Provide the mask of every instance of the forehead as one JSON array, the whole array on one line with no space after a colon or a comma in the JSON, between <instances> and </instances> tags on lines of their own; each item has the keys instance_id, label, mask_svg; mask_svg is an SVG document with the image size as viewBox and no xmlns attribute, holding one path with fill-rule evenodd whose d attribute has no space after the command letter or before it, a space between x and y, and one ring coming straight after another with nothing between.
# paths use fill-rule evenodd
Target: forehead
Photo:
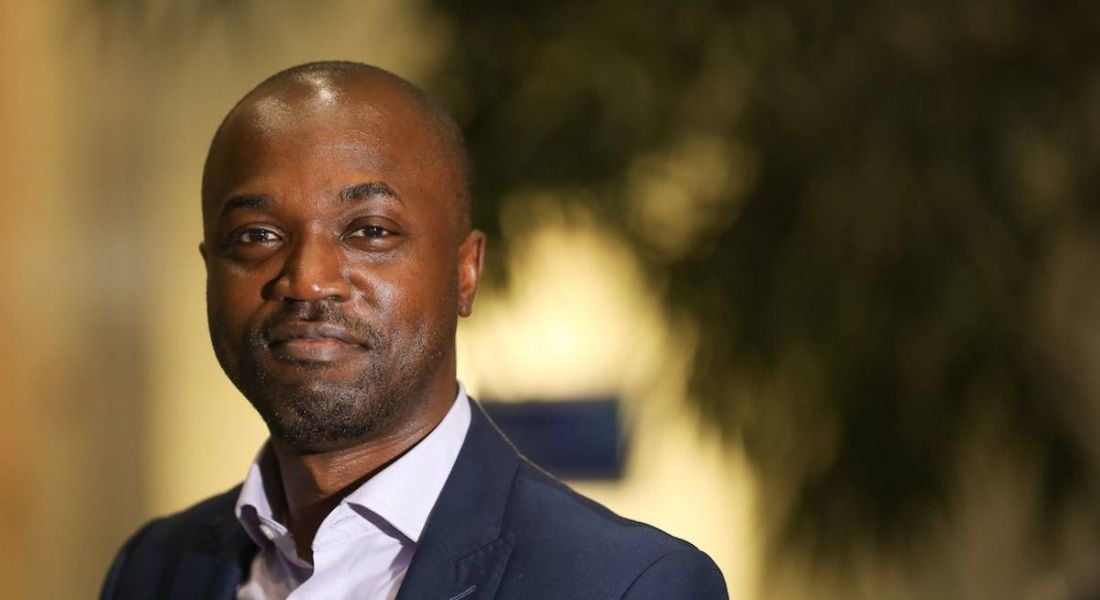
<instances>
[{"instance_id":1,"label":"forehead","mask_svg":"<svg viewBox=\"0 0 1100 600\"><path fill-rule=\"evenodd\" d=\"M294 85L252 95L230 114L212 145L204 176L203 208L208 217L237 188L259 180L294 178L305 185L345 185L355 178L369 176L383 181L406 196L433 202L453 202L447 184L451 184L435 132L408 96L388 87L376 89L351 88L328 85Z\"/></svg>"}]
</instances>

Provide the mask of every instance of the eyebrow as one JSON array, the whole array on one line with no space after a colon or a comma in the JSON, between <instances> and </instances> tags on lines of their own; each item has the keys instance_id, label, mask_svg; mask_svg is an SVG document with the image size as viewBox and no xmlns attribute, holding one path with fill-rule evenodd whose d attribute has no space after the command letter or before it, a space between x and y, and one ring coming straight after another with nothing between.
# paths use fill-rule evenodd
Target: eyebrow
<instances>
[{"instance_id":1,"label":"eyebrow","mask_svg":"<svg viewBox=\"0 0 1100 600\"><path fill-rule=\"evenodd\" d=\"M269 208L272 204L272 200L269 196L263 195L237 195L227 199L221 210L221 214L224 215L234 210L246 208L258 209Z\"/></svg>"},{"instance_id":2,"label":"eyebrow","mask_svg":"<svg viewBox=\"0 0 1100 600\"><path fill-rule=\"evenodd\" d=\"M341 190L338 195L344 202L352 202L369 198L382 198L392 200L403 204L403 200L398 193L385 183L380 181L373 181L350 186Z\"/></svg>"},{"instance_id":3,"label":"eyebrow","mask_svg":"<svg viewBox=\"0 0 1100 600\"><path fill-rule=\"evenodd\" d=\"M352 185L343 189L337 194L341 200L347 202L353 202L370 198L379 198L392 200L403 204L403 200L397 192L386 183L379 181L375 181ZM233 196L227 199L221 210L221 216L238 209L264 209L272 206L273 202L272 197L262 194L245 194Z\"/></svg>"}]
</instances>

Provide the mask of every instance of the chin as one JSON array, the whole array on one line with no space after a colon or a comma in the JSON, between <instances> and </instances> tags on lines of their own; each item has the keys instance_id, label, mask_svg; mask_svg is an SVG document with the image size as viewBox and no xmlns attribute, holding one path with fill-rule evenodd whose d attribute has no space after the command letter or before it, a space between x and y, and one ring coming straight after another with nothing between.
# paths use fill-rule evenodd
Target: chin
<instances>
[{"instance_id":1,"label":"chin","mask_svg":"<svg viewBox=\"0 0 1100 600\"><path fill-rule=\"evenodd\" d=\"M383 394L378 391L386 389L362 380L329 379L313 377L307 382L277 382L269 376L259 387L250 390L246 395L265 421L272 436L303 453L316 453L342 449L361 443L381 438L405 421L412 417L417 407L403 394Z\"/></svg>"}]
</instances>

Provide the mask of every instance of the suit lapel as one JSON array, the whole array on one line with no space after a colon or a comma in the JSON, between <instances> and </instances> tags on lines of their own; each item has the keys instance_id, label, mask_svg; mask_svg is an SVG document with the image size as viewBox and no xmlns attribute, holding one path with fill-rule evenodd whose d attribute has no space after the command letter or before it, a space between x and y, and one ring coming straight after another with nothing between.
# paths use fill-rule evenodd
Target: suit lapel
<instances>
[{"instance_id":1,"label":"suit lapel","mask_svg":"<svg viewBox=\"0 0 1100 600\"><path fill-rule=\"evenodd\" d=\"M203 527L204 531L196 532L196 542L184 552L167 596L171 600L202 598L230 600L236 598L237 587L248 573L250 563L257 550L255 545L238 523L231 509L219 513L217 517Z\"/></svg>"},{"instance_id":2,"label":"suit lapel","mask_svg":"<svg viewBox=\"0 0 1100 600\"><path fill-rule=\"evenodd\" d=\"M495 596L514 543L502 528L503 517L519 461L516 450L508 443L475 402L471 401L472 409L470 428L453 469L427 522L397 598L401 600L484 600Z\"/></svg>"}]
</instances>

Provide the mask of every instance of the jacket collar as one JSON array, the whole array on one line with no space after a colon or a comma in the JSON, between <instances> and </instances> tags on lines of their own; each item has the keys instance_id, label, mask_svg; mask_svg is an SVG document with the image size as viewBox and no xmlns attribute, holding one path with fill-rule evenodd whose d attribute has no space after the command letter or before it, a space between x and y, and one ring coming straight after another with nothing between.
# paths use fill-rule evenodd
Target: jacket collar
<instances>
[{"instance_id":1,"label":"jacket collar","mask_svg":"<svg viewBox=\"0 0 1100 600\"><path fill-rule=\"evenodd\" d=\"M257 546L240 525L233 512L233 504L240 490L240 485L218 499L219 504L224 506L224 510L216 510L213 517L196 530L192 545L184 551L167 597L171 600L197 598L235 599L238 585L249 572L251 562L257 550Z\"/></svg>"},{"instance_id":2,"label":"jacket collar","mask_svg":"<svg viewBox=\"0 0 1100 600\"><path fill-rule=\"evenodd\" d=\"M516 450L503 436L477 403L471 400L471 423L460 453L422 532L417 548L396 600L448 600L492 598L500 582L514 543L503 529L504 514L520 459ZM257 547L236 519L233 508L240 491L240 486L217 499L219 506L224 504L196 535L193 545L185 550L171 587L170 599L209 598L235 599L237 586L248 575Z\"/></svg>"},{"instance_id":3,"label":"jacket collar","mask_svg":"<svg viewBox=\"0 0 1100 600\"><path fill-rule=\"evenodd\" d=\"M514 543L503 529L504 514L519 462L518 454L476 403L472 402L473 407L469 432L452 471L429 518L397 598L401 600L479 598L491 598L499 584Z\"/></svg>"}]
</instances>

